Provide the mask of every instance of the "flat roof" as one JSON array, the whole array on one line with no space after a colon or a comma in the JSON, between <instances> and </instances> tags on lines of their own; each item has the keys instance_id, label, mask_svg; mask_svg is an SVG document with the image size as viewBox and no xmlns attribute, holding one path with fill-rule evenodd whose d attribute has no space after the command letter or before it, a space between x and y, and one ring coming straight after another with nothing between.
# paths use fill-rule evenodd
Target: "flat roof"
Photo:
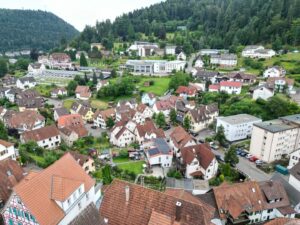
<instances>
[{"instance_id":1,"label":"flat roof","mask_svg":"<svg viewBox=\"0 0 300 225\"><path fill-rule=\"evenodd\" d=\"M261 119L251 115L247 114L240 114L231 116L223 117L218 117L217 119L228 123L232 125L246 123L251 122L255 122L262 121Z\"/></svg>"},{"instance_id":2,"label":"flat roof","mask_svg":"<svg viewBox=\"0 0 300 225\"><path fill-rule=\"evenodd\" d=\"M256 126L273 133L280 132L291 129L298 127L297 125L293 124L288 124L283 121L284 120L277 119L275 120L267 121L259 123L255 123L254 126Z\"/></svg>"},{"instance_id":3,"label":"flat roof","mask_svg":"<svg viewBox=\"0 0 300 225\"><path fill-rule=\"evenodd\" d=\"M300 125L300 114L294 114L296 115L291 115L279 118L285 121L287 121L298 124Z\"/></svg>"}]
</instances>

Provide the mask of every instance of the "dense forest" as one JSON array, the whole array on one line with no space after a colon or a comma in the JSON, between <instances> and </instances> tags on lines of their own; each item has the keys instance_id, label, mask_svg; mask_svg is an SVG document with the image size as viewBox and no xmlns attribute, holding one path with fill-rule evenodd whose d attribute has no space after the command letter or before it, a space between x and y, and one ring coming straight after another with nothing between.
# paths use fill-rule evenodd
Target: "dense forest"
<instances>
[{"instance_id":1,"label":"dense forest","mask_svg":"<svg viewBox=\"0 0 300 225\"><path fill-rule=\"evenodd\" d=\"M75 28L58 17L51 13L42 11L24 10L18 10L0 9L0 52L11 50L19 50L30 49L35 48L41 50L48 50L55 47L60 44L61 41L65 42L74 38L79 32Z\"/></svg>"},{"instance_id":2,"label":"dense forest","mask_svg":"<svg viewBox=\"0 0 300 225\"><path fill-rule=\"evenodd\" d=\"M125 41L131 41L139 39L158 40L164 41L167 37L169 42L170 40L168 33L172 33L171 40L175 44L183 46L188 50L195 50L207 47L216 48L229 48L233 46L263 43L275 43L279 46L286 45L300 45L300 0L167 0L167 1L157 4L125 14L117 18L113 23L109 20L101 22L97 22L94 27L87 26L78 38L73 41L72 46L80 48L81 45L92 42L101 42L107 46L111 46L111 43L116 40Z\"/></svg>"}]
</instances>

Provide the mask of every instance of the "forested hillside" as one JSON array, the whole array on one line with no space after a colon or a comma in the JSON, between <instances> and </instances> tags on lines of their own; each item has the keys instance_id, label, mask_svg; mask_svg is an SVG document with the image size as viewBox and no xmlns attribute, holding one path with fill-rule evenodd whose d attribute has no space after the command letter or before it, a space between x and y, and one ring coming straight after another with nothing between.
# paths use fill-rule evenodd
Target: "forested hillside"
<instances>
[{"instance_id":1,"label":"forested hillside","mask_svg":"<svg viewBox=\"0 0 300 225\"><path fill-rule=\"evenodd\" d=\"M51 13L42 11L24 10L16 10L0 9L0 52L11 50L19 50L30 49L35 48L41 50L47 50L55 47L60 44L61 40L69 40L75 37L79 32L72 26L61 19L55 15Z\"/></svg>"},{"instance_id":2,"label":"forested hillside","mask_svg":"<svg viewBox=\"0 0 300 225\"><path fill-rule=\"evenodd\" d=\"M188 49L198 49L206 47L219 48L228 48L232 46L262 43L270 43L274 42L278 45L288 44L289 45L300 45L300 0L167 0L167 1L123 15L117 18L114 23L108 20L104 22L98 22L95 27L87 27L78 39L71 44L75 45L79 45L83 42L102 42L107 45L107 43L118 38L124 41L130 41L142 38L158 39L163 40L168 37L167 33L173 33L172 40L175 44L184 46ZM187 32L179 30L178 26L186 26Z\"/></svg>"}]
</instances>

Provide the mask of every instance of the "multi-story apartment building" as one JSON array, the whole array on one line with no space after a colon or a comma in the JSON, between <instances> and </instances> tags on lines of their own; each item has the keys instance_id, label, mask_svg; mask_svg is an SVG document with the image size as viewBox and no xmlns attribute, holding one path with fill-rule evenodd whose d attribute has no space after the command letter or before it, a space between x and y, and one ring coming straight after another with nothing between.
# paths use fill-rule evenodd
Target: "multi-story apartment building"
<instances>
[{"instance_id":1,"label":"multi-story apartment building","mask_svg":"<svg viewBox=\"0 0 300 225\"><path fill-rule=\"evenodd\" d=\"M252 134L250 149L250 153L256 156L262 160L267 162L271 162L282 158L282 156L290 154L299 148L300 142L300 113L295 115L288 116L273 120L254 124Z\"/></svg>"},{"instance_id":2,"label":"multi-story apartment building","mask_svg":"<svg viewBox=\"0 0 300 225\"><path fill-rule=\"evenodd\" d=\"M225 117L218 117L217 119L217 123L216 127L217 129L222 126L224 129L224 133L227 140L231 142L240 140L248 138L251 135L253 126L254 123L258 123L262 122L262 120L256 117L246 114L240 114L238 115L231 116Z\"/></svg>"}]
</instances>

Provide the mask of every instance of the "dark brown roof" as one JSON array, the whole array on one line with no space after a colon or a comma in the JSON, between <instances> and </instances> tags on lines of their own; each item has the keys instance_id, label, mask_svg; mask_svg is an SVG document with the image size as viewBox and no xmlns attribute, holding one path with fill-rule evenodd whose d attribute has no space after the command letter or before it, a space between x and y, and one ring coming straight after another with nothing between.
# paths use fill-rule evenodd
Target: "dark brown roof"
<instances>
[{"instance_id":1,"label":"dark brown roof","mask_svg":"<svg viewBox=\"0 0 300 225\"><path fill-rule=\"evenodd\" d=\"M21 137L25 142L32 141L36 141L36 142L54 137L59 135L59 131L55 125L50 125L52 126L47 126L42 128L30 131L27 131L22 134Z\"/></svg>"},{"instance_id":2,"label":"dark brown roof","mask_svg":"<svg viewBox=\"0 0 300 225\"><path fill-rule=\"evenodd\" d=\"M100 218L100 216L99 212L94 204L95 203L92 203L86 207L71 223L68 224L71 225L104 225L107 223L104 223L103 219Z\"/></svg>"},{"instance_id":3,"label":"dark brown roof","mask_svg":"<svg viewBox=\"0 0 300 225\"><path fill-rule=\"evenodd\" d=\"M84 164L85 163L90 160L92 160L89 156L81 154L77 152L73 151L69 151L69 152L73 157L79 164L79 165L83 166Z\"/></svg>"},{"instance_id":4,"label":"dark brown roof","mask_svg":"<svg viewBox=\"0 0 300 225\"><path fill-rule=\"evenodd\" d=\"M54 109L54 113L55 111L59 118L60 117L64 115L68 115L69 113L67 109L63 107L62 108L58 108Z\"/></svg>"},{"instance_id":5,"label":"dark brown roof","mask_svg":"<svg viewBox=\"0 0 300 225\"><path fill-rule=\"evenodd\" d=\"M1 200L5 203L8 199L12 191L12 189L16 184L22 180L24 176L24 172L23 168L19 165L17 161L9 159L4 160L0 161L0 178L1 176L0 183L0 202Z\"/></svg>"},{"instance_id":6,"label":"dark brown roof","mask_svg":"<svg viewBox=\"0 0 300 225\"><path fill-rule=\"evenodd\" d=\"M211 114L218 112L218 105L215 103L208 105L202 105L197 108L190 110L190 113L193 118L195 122L200 123L198 122L202 122L211 118Z\"/></svg>"},{"instance_id":7,"label":"dark brown roof","mask_svg":"<svg viewBox=\"0 0 300 225\"><path fill-rule=\"evenodd\" d=\"M26 111L16 113L12 115L9 119L8 123L11 128L15 128L17 129L21 127L22 128L25 123L27 127L27 129L31 130L34 126L37 121L45 121L45 118L37 112L35 111L30 110L26 110Z\"/></svg>"},{"instance_id":8,"label":"dark brown roof","mask_svg":"<svg viewBox=\"0 0 300 225\"><path fill-rule=\"evenodd\" d=\"M79 138L88 136L88 130L82 125L77 125L73 126L68 126L60 128L59 127L59 131L66 135L67 136L69 136L73 133L71 132L75 132L78 136Z\"/></svg>"},{"instance_id":9,"label":"dark brown roof","mask_svg":"<svg viewBox=\"0 0 300 225\"><path fill-rule=\"evenodd\" d=\"M214 192L212 191L209 192L204 194L198 195L197 196L201 201L209 205L213 208L214 208L214 213L215 211L214 218L220 218L220 217L217 206L216 200L214 194Z\"/></svg>"},{"instance_id":10,"label":"dark brown roof","mask_svg":"<svg viewBox=\"0 0 300 225\"><path fill-rule=\"evenodd\" d=\"M290 174L294 176L299 182L300 180L300 161L291 169L290 170Z\"/></svg>"},{"instance_id":11,"label":"dark brown roof","mask_svg":"<svg viewBox=\"0 0 300 225\"><path fill-rule=\"evenodd\" d=\"M180 149L181 148L185 146L189 141L193 141L195 142L193 138L180 126L177 126L170 135L170 137L172 140L175 146Z\"/></svg>"},{"instance_id":12,"label":"dark brown roof","mask_svg":"<svg viewBox=\"0 0 300 225\"><path fill-rule=\"evenodd\" d=\"M28 109L35 109L44 107L44 99L40 98L21 98L23 99L18 99L16 102L16 104L20 107L24 107Z\"/></svg>"},{"instance_id":13,"label":"dark brown roof","mask_svg":"<svg viewBox=\"0 0 300 225\"><path fill-rule=\"evenodd\" d=\"M199 144L197 145L191 146L182 148L180 149L183 161L185 164L189 164L196 158L201 166L202 167L206 170L215 157L215 156L208 145L206 144Z\"/></svg>"},{"instance_id":14,"label":"dark brown roof","mask_svg":"<svg viewBox=\"0 0 300 225\"><path fill-rule=\"evenodd\" d=\"M234 79L252 80L256 80L256 75L250 74L246 74L242 72L234 72L227 74L227 77Z\"/></svg>"},{"instance_id":15,"label":"dark brown roof","mask_svg":"<svg viewBox=\"0 0 300 225\"><path fill-rule=\"evenodd\" d=\"M144 125L137 125L137 127L136 127L140 137L145 137L146 133L147 134L155 133L157 137L158 138L165 138L165 135L163 130L161 129L157 129L154 124L152 120L147 120Z\"/></svg>"},{"instance_id":16,"label":"dark brown roof","mask_svg":"<svg viewBox=\"0 0 300 225\"><path fill-rule=\"evenodd\" d=\"M153 220L151 219L153 211L171 218L170 224L176 222L179 224L203 225L210 224L210 220L212 219L212 214L206 212L205 208L201 205L197 204L153 190L134 184L115 179L110 186L105 192L103 198L100 210L100 214L104 219L108 219L108 224L113 225L144 225ZM175 222L176 208L176 203L181 202L180 220ZM126 199L125 188L129 187L129 200L127 203Z\"/></svg>"}]
</instances>

